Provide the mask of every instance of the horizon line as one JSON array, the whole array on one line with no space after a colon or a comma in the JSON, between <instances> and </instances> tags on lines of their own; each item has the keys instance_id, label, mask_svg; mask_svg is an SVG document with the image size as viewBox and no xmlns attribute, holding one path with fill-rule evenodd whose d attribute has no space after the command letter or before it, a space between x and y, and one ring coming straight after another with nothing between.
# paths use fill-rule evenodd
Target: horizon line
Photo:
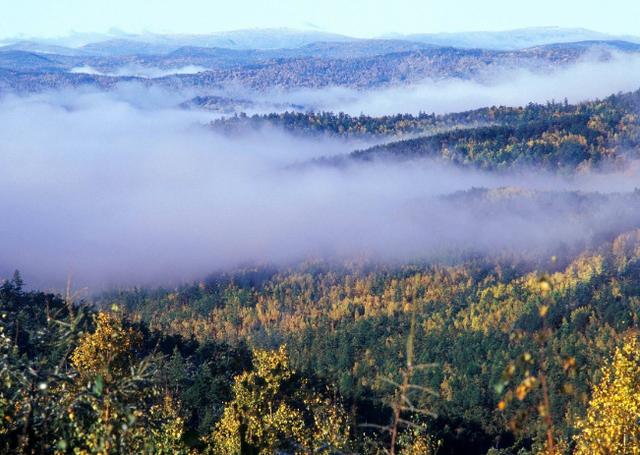
<instances>
[{"instance_id":1,"label":"horizon line","mask_svg":"<svg viewBox=\"0 0 640 455\"><path fill-rule=\"evenodd\" d=\"M1 42L38 40L51 41L93 36L98 39L139 38L146 36L184 37L213 36L244 32L277 31L297 33L315 33L357 40L394 39L395 36L399 39L415 36L433 35L434 36L466 34L495 34L534 30L562 30L581 31L599 34L610 37L626 37L639 38L640 34L636 35L624 33L620 34L615 34L585 27L567 27L556 25L535 25L537 26L500 29L475 29L439 32L425 31L405 33L399 32L389 32L364 36L351 35L323 29L319 27L303 26L254 27L230 29L206 32L162 31L143 30L139 31L133 31L125 30L119 27L111 27L102 31L85 31L69 30L66 34L50 35L30 35L24 34L0 36Z\"/></svg>"}]
</instances>

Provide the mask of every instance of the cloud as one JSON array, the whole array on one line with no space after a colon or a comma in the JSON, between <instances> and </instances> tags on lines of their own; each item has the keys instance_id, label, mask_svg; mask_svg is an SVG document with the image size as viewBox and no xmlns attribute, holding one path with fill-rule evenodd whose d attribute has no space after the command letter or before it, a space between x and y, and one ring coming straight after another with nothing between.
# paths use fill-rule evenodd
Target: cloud
<instances>
[{"instance_id":1,"label":"cloud","mask_svg":"<svg viewBox=\"0 0 640 455\"><path fill-rule=\"evenodd\" d=\"M480 172L447 167L430 161L364 163L344 168L320 166L291 166L321 156L346 153L365 144L356 142L297 138L269 129L234 138L217 135L204 125L212 118L207 113L175 109L171 93L130 85L113 92L65 91L26 97L4 97L0 105L0 275L19 267L31 283L49 286L62 284L70 272L78 283L98 287L111 284L154 283L192 279L216 269L251 262L287 263L307 258L343 259L363 256L388 261L434 257L445 248L467 247L484 251L505 248L528 250L587 241L598 233L640 221L638 206L617 196L578 205L574 196L510 199L495 206L462 196L451 198L443 196L477 187L497 188L511 186L554 191L572 189L608 191L614 181L616 191L632 191L640 176L636 167L626 174L583 176L570 180L535 173L500 177Z\"/></svg>"},{"instance_id":2,"label":"cloud","mask_svg":"<svg viewBox=\"0 0 640 455\"><path fill-rule=\"evenodd\" d=\"M159 78L172 75L198 74L209 70L203 66L190 65L172 68L161 68L138 65L130 65L116 68L110 71L101 71L89 66L75 67L69 70L70 73L75 73L105 76L122 77L135 77L151 79L154 78Z\"/></svg>"}]
</instances>

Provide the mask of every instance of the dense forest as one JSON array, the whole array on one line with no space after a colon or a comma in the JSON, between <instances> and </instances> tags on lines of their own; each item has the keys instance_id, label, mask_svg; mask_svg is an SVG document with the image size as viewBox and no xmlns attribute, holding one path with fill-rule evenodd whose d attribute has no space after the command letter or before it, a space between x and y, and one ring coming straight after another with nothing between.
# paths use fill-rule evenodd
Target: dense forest
<instances>
[{"instance_id":1,"label":"dense forest","mask_svg":"<svg viewBox=\"0 0 640 455\"><path fill-rule=\"evenodd\" d=\"M524 108L518 107L496 106L455 113L440 114L421 112L417 115L407 114L399 114L377 117L362 114L355 116L343 113L323 112L302 112L290 111L260 115L256 114L250 116L242 113L212 121L210 126L216 131L231 134L236 134L266 127L280 128L291 133L344 137L390 138L417 135L426 135L435 131L462 128L468 128L493 125L515 125L560 112L571 112L577 108L565 102L561 103L551 102L545 105L531 104Z\"/></svg>"},{"instance_id":2,"label":"dense forest","mask_svg":"<svg viewBox=\"0 0 640 455\"><path fill-rule=\"evenodd\" d=\"M405 114L398 114L390 116L372 117L367 115L353 116L345 113L321 112L309 112L305 113L293 111L249 116L243 113L215 120L211 124L212 129L229 135L241 133L266 127L282 128L287 132L306 136L311 135L318 136L356 138L400 137L410 135L422 135L452 129L456 127L484 126L497 120L519 115L513 109L504 107L492 110L484 109L453 114L440 115L421 113L417 115Z\"/></svg>"},{"instance_id":3,"label":"dense forest","mask_svg":"<svg viewBox=\"0 0 640 455\"><path fill-rule=\"evenodd\" d=\"M636 338L640 308L640 231L631 229L578 254L567 253L535 262L515 257L469 257L451 264L382 265L307 263L292 268L258 267L213 275L202 281L172 289L125 289L97 295L91 306L67 296L25 290L19 272L0 286L2 368L0 372L1 450L6 453L274 453L521 453L618 453L617 443L638 446L638 427L628 420L637 402L640 365ZM602 418L612 419L602 428Z\"/></svg>"},{"instance_id":4,"label":"dense forest","mask_svg":"<svg viewBox=\"0 0 640 455\"><path fill-rule=\"evenodd\" d=\"M498 111L498 115L492 115L495 110L489 110L488 118L498 124L483 127L455 130L433 135L376 146L366 150L354 152L353 157L357 159L369 159L388 156L399 158L432 157L459 165L468 165L490 170L500 170L529 167L540 169L577 171L620 166L626 158L636 159L640 138L640 121L637 113L640 106L640 90L636 92L611 96L603 100L572 105L567 104L529 105L518 111Z\"/></svg>"},{"instance_id":5,"label":"dense forest","mask_svg":"<svg viewBox=\"0 0 640 455\"><path fill-rule=\"evenodd\" d=\"M356 159L370 159L390 156L403 159L419 157L429 157L464 166L468 165L489 170L510 170L529 167L539 169L573 171L585 171L593 168L600 169L615 168L623 165L626 158L636 159L640 138L640 124L637 112L640 106L640 90L636 92L611 96L603 100L583 103L575 105L552 103L545 105L530 104L522 109L489 109L486 113L487 120L493 121L494 125L448 131L433 135L384 144L353 153L352 157Z\"/></svg>"}]
</instances>

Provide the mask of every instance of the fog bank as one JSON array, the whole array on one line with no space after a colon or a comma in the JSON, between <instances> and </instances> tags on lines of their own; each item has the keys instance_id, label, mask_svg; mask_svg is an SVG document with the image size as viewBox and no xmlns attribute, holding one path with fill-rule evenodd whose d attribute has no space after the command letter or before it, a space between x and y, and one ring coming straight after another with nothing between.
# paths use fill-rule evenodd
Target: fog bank
<instances>
[{"instance_id":1,"label":"fog bank","mask_svg":"<svg viewBox=\"0 0 640 455\"><path fill-rule=\"evenodd\" d=\"M70 73L106 76L123 77L158 78L173 75L195 74L209 70L207 68L195 65L190 65L173 68L162 68L137 65L130 65L116 68L112 71L104 72L98 70L90 66L75 67L69 70Z\"/></svg>"},{"instance_id":2,"label":"fog bank","mask_svg":"<svg viewBox=\"0 0 640 455\"><path fill-rule=\"evenodd\" d=\"M347 153L364 145L356 142L295 138L278 131L264 130L236 138L219 136L204 126L211 116L201 112L174 109L171 94L130 87L114 93L61 92L24 98L4 97L0 105L0 275L19 268L30 282L42 285L61 285L70 272L78 284L98 287L109 284L157 283L202 277L214 269L252 262L287 263L308 258L343 259L362 256L378 260L406 260L431 257L446 248L469 248L484 251L508 248L525 250L586 241L601 231L640 222L638 207L625 201L586 203L578 207L573 197L539 201L525 198L510 205L486 206L460 198L442 198L446 195L476 187L496 188L506 186L545 190L632 191L640 177L637 166L617 175L586 175L572 181L535 173L500 177L480 172L449 167L431 161L362 163L344 168L289 166L322 156Z\"/></svg>"}]
</instances>

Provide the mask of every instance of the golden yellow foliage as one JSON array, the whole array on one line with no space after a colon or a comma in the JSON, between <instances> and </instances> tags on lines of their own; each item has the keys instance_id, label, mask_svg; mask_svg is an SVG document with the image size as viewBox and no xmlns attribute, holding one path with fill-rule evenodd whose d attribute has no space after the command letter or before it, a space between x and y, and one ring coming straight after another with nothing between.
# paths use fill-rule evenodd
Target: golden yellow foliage
<instances>
[{"instance_id":1,"label":"golden yellow foliage","mask_svg":"<svg viewBox=\"0 0 640 455\"><path fill-rule=\"evenodd\" d=\"M424 433L422 433L417 429L413 431L407 432L406 440L401 442L402 447L398 453L398 455L429 455L436 454L441 443L429 435Z\"/></svg>"},{"instance_id":2,"label":"golden yellow foliage","mask_svg":"<svg viewBox=\"0 0 640 455\"><path fill-rule=\"evenodd\" d=\"M304 383L296 380L295 373L290 367L285 345L277 351L255 350L254 355L254 371L245 372L235 378L234 389L234 400L226 405L222 418L205 441L208 445L208 452L218 454L231 454L250 453L271 454L280 449L293 449L297 453L329 453L346 447L350 430L346 414L341 407L307 390Z\"/></svg>"},{"instance_id":3,"label":"golden yellow foliage","mask_svg":"<svg viewBox=\"0 0 640 455\"><path fill-rule=\"evenodd\" d=\"M622 347L616 350L612 362L604 366L601 371L602 377L600 381L594 388L586 417L577 424L580 432L575 439L577 444L575 454L582 455L636 454L640 453L640 345L636 336L629 336Z\"/></svg>"},{"instance_id":4,"label":"golden yellow foliage","mask_svg":"<svg viewBox=\"0 0 640 455\"><path fill-rule=\"evenodd\" d=\"M83 377L92 377L101 376L106 382L123 375L132 363L133 349L141 340L141 335L131 328L125 329L116 314L101 312L96 315L96 330L90 334L85 334L72 354L71 359L72 364Z\"/></svg>"},{"instance_id":5,"label":"golden yellow foliage","mask_svg":"<svg viewBox=\"0 0 640 455\"><path fill-rule=\"evenodd\" d=\"M165 395L161 404L158 404L151 407L148 418L156 425L145 428L139 428L137 432L139 436L137 440L139 447L137 448L140 452L151 453L159 455L186 455L194 452L186 448L183 442L184 430L184 419L178 414L178 405L169 395Z\"/></svg>"}]
</instances>

